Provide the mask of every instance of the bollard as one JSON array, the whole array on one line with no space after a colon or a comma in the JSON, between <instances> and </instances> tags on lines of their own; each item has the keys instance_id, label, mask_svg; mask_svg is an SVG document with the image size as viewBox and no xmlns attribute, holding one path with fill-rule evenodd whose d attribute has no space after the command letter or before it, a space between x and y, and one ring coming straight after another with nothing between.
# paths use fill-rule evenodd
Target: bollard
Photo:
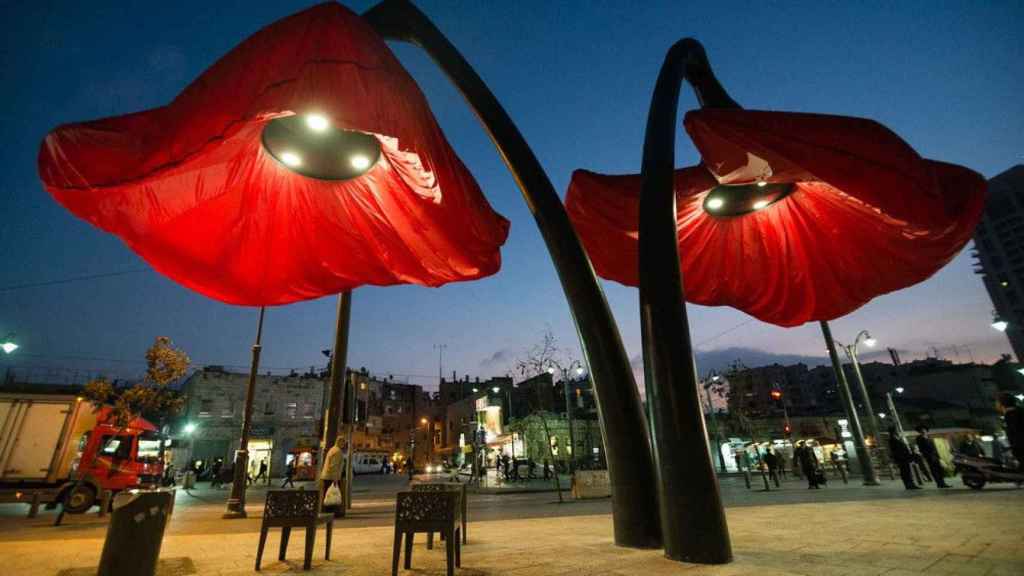
<instances>
[{"instance_id":1,"label":"bollard","mask_svg":"<svg viewBox=\"0 0 1024 576\"><path fill-rule=\"evenodd\" d=\"M32 496L29 513L28 514L28 518L33 518L37 517L39 507L41 500L41 493L37 491L32 494Z\"/></svg>"},{"instance_id":2,"label":"bollard","mask_svg":"<svg viewBox=\"0 0 1024 576\"><path fill-rule=\"evenodd\" d=\"M110 507L111 491L107 490L102 490L100 495L100 499L98 517L102 518L107 516L108 511Z\"/></svg>"},{"instance_id":3,"label":"bollard","mask_svg":"<svg viewBox=\"0 0 1024 576\"><path fill-rule=\"evenodd\" d=\"M171 488L140 491L134 490L119 493L114 500L113 511L105 539L97 576L155 576L163 536L173 505L175 491Z\"/></svg>"}]
</instances>

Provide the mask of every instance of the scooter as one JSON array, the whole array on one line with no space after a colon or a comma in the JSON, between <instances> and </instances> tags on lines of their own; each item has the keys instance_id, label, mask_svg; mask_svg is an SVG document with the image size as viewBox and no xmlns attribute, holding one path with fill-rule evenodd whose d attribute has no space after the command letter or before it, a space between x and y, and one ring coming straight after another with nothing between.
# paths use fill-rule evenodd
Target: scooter
<instances>
[{"instance_id":1,"label":"scooter","mask_svg":"<svg viewBox=\"0 0 1024 576\"><path fill-rule=\"evenodd\" d=\"M959 453L954 453L953 460L956 470L961 476L963 484L975 490L980 490L989 482L1013 482L1020 486L1024 483L1024 473L1018 468L1012 468L992 458L967 456Z\"/></svg>"}]
</instances>

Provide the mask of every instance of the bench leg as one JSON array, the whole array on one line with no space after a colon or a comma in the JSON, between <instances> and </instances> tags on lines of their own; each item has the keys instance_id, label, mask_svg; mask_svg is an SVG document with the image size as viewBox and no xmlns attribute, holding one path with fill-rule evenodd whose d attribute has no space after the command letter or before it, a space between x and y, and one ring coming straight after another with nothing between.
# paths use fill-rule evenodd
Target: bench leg
<instances>
[{"instance_id":1,"label":"bench leg","mask_svg":"<svg viewBox=\"0 0 1024 576\"><path fill-rule=\"evenodd\" d=\"M256 558L255 566L255 570L259 572L262 556L264 551L269 529L265 527L261 527L260 538Z\"/></svg>"},{"instance_id":2,"label":"bench leg","mask_svg":"<svg viewBox=\"0 0 1024 576\"><path fill-rule=\"evenodd\" d=\"M331 520L326 523L326 537L325 556L325 560L330 560L332 538L333 524L333 520Z\"/></svg>"},{"instance_id":3,"label":"bench leg","mask_svg":"<svg viewBox=\"0 0 1024 576\"><path fill-rule=\"evenodd\" d=\"M455 558L455 545L454 540L449 533L446 542L446 572L447 576L454 576Z\"/></svg>"},{"instance_id":4,"label":"bench leg","mask_svg":"<svg viewBox=\"0 0 1024 576\"><path fill-rule=\"evenodd\" d=\"M455 532L455 537L453 538L455 546L455 567L461 567L461 541L459 535L460 528L456 527Z\"/></svg>"},{"instance_id":5,"label":"bench leg","mask_svg":"<svg viewBox=\"0 0 1024 576\"><path fill-rule=\"evenodd\" d=\"M306 527L305 547L303 569L308 571L311 567L311 563L314 551L316 534L316 525L315 524Z\"/></svg>"},{"instance_id":6,"label":"bench leg","mask_svg":"<svg viewBox=\"0 0 1024 576\"><path fill-rule=\"evenodd\" d=\"M462 543L468 543L467 528L467 519L466 514L464 509L463 512L461 522L461 533Z\"/></svg>"},{"instance_id":7,"label":"bench leg","mask_svg":"<svg viewBox=\"0 0 1024 576\"><path fill-rule=\"evenodd\" d=\"M399 556L400 558L402 539L402 533L396 525L395 531L393 547L392 570L392 576L397 576L398 572Z\"/></svg>"},{"instance_id":8,"label":"bench leg","mask_svg":"<svg viewBox=\"0 0 1024 576\"><path fill-rule=\"evenodd\" d=\"M405 548L404 569L411 569L411 561L413 545L414 540L415 532L406 532L405 537Z\"/></svg>"},{"instance_id":9,"label":"bench leg","mask_svg":"<svg viewBox=\"0 0 1024 576\"><path fill-rule=\"evenodd\" d=\"M284 561L285 560L291 528L289 527L283 527L282 529L280 545L279 550L279 561Z\"/></svg>"}]
</instances>

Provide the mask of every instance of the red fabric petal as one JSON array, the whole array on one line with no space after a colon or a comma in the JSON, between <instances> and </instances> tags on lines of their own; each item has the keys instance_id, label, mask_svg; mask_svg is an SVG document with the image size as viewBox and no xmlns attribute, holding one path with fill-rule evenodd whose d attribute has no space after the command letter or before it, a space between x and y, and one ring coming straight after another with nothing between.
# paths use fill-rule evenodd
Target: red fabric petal
<instances>
[{"instance_id":1,"label":"red fabric petal","mask_svg":"<svg viewBox=\"0 0 1024 576\"><path fill-rule=\"evenodd\" d=\"M500 248L507 236L509 223L492 209L444 137L414 81L374 31L355 14L335 3L325 3L288 17L257 32L214 64L167 106L130 115L62 126L47 136L39 153L39 173L49 193L76 215L117 236L161 272L195 291L231 304L274 305L314 298L367 284L380 285L411 283L432 286L488 276L500 268ZM376 135L383 149L380 161L364 175L349 181L319 181L287 170L265 151L260 142L263 125L277 116L314 112L327 116L335 126Z\"/></svg>"},{"instance_id":2,"label":"red fabric petal","mask_svg":"<svg viewBox=\"0 0 1024 576\"><path fill-rule=\"evenodd\" d=\"M928 194L941 201L948 196L963 198L960 214L927 228L890 217L876 207L820 181L800 182L792 194L760 211L732 218L714 218L703 211L703 197L718 182L703 165L676 171L679 246L685 294L689 302L710 306L729 305L766 322L789 327L811 321L835 319L851 312L878 295L904 288L927 279L956 255L969 240L980 217L984 200L985 182L978 174L958 166L923 160L920 168L936 186ZM580 170L573 174L566 200L569 215L600 276L631 286L638 286L638 214L641 176L606 176Z\"/></svg>"},{"instance_id":3,"label":"red fabric petal","mask_svg":"<svg viewBox=\"0 0 1024 576\"><path fill-rule=\"evenodd\" d=\"M935 180L936 174L907 143L883 125L868 119L828 115L732 109L700 109L687 113L684 124L709 170L723 183L748 183L760 179L770 182L823 182L880 210L890 217L921 226L941 226L962 212L971 201L971 190L941 190L942 185Z\"/></svg>"}]
</instances>

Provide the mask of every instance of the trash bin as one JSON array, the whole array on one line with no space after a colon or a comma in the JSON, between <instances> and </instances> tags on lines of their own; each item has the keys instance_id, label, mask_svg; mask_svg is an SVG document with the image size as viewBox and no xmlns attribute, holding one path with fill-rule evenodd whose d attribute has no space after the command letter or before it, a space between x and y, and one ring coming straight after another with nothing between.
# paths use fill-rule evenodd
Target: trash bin
<instances>
[{"instance_id":1,"label":"trash bin","mask_svg":"<svg viewBox=\"0 0 1024 576\"><path fill-rule=\"evenodd\" d=\"M133 490L120 493L114 498L113 509L99 565L98 576L155 576L163 535L173 507L175 492L172 488L153 490Z\"/></svg>"},{"instance_id":2,"label":"trash bin","mask_svg":"<svg viewBox=\"0 0 1024 576\"><path fill-rule=\"evenodd\" d=\"M190 470L185 472L182 479L182 486L184 490L194 489L195 485L196 477L194 472Z\"/></svg>"}]
</instances>

